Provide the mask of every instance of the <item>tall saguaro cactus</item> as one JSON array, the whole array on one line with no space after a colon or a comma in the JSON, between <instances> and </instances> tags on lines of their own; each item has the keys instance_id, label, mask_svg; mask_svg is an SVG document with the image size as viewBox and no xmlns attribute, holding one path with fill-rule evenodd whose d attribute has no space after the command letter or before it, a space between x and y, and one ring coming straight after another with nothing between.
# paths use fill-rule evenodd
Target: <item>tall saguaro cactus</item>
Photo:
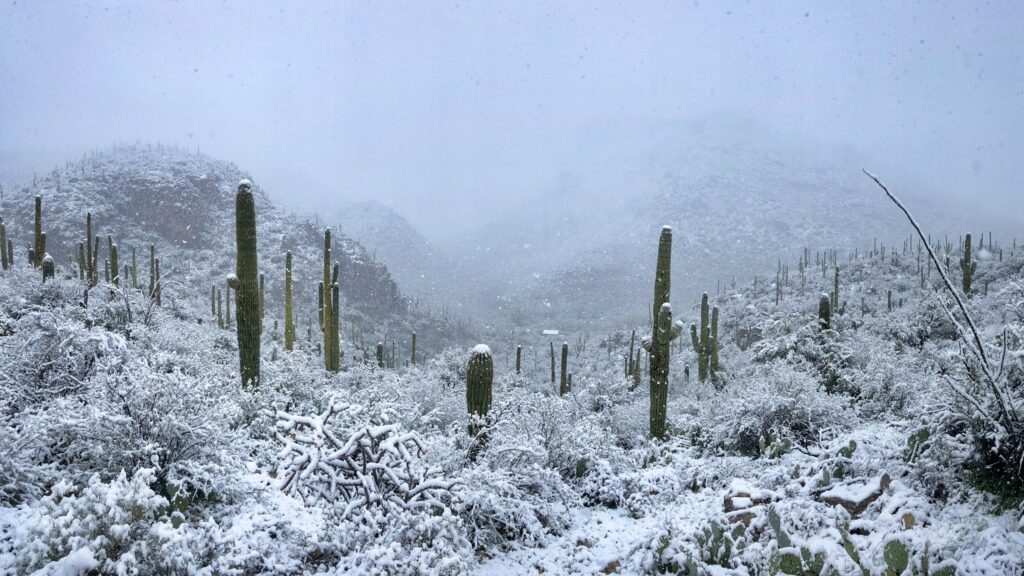
<instances>
[{"instance_id":1,"label":"tall saguaro cactus","mask_svg":"<svg viewBox=\"0 0 1024 576\"><path fill-rule=\"evenodd\" d=\"M291 251L286 252L285 267L284 291L285 309L285 330L284 335L285 341L284 346L286 351L292 351L294 346L295 332L294 315L293 308L292 267L293 257Z\"/></svg>"},{"instance_id":2,"label":"tall saguaro cactus","mask_svg":"<svg viewBox=\"0 0 1024 576\"><path fill-rule=\"evenodd\" d=\"M568 380L568 346L567 342L563 342L561 350L561 356L560 389L559 388L560 395L564 395L570 391L570 388Z\"/></svg>"},{"instance_id":3,"label":"tall saguaro cactus","mask_svg":"<svg viewBox=\"0 0 1024 576\"><path fill-rule=\"evenodd\" d=\"M44 258L44 254L46 249L45 245L45 241L42 229L42 200L41 196L35 196L35 203L34 238L34 252L35 258L32 265L38 268L41 266Z\"/></svg>"},{"instance_id":4,"label":"tall saguaro cactus","mask_svg":"<svg viewBox=\"0 0 1024 576\"><path fill-rule=\"evenodd\" d=\"M672 328L672 320L671 305L668 301L660 307L652 340L651 354L650 395L649 422L649 432L652 437L661 439L665 437L666 427L670 345Z\"/></svg>"},{"instance_id":5,"label":"tall saguaro cactus","mask_svg":"<svg viewBox=\"0 0 1024 576\"><path fill-rule=\"evenodd\" d=\"M521 374L522 345L517 345L516 350L516 373L517 375Z\"/></svg>"},{"instance_id":6,"label":"tall saguaro cactus","mask_svg":"<svg viewBox=\"0 0 1024 576\"><path fill-rule=\"evenodd\" d=\"M417 335L415 331L413 331L411 337L411 357L410 359L411 365L416 365L417 358L416 354L417 340Z\"/></svg>"},{"instance_id":7,"label":"tall saguaro cactus","mask_svg":"<svg viewBox=\"0 0 1024 576\"><path fill-rule=\"evenodd\" d=\"M962 273L962 288L964 295L970 298L972 293L972 280L977 268L977 262L972 259L972 244L971 235L969 232L965 237L962 257L959 263Z\"/></svg>"},{"instance_id":8,"label":"tall saguaro cactus","mask_svg":"<svg viewBox=\"0 0 1024 576\"><path fill-rule=\"evenodd\" d=\"M471 451L471 456L475 454L486 441L485 431L479 420L487 417L492 401L493 365L493 358L490 348L480 343L471 351L467 367L467 389L466 393L467 411L471 419L468 429L470 436L475 439L474 447Z\"/></svg>"},{"instance_id":9,"label":"tall saguaro cactus","mask_svg":"<svg viewBox=\"0 0 1024 576\"><path fill-rule=\"evenodd\" d=\"M255 205L250 181L243 180L239 183L236 198L236 270L235 277L231 279L236 293L236 317L241 379L244 387L257 387L260 382L260 341L262 328L260 310Z\"/></svg>"},{"instance_id":10,"label":"tall saguaro cactus","mask_svg":"<svg viewBox=\"0 0 1024 576\"><path fill-rule=\"evenodd\" d=\"M333 331L332 323L333 319L332 306L331 257L331 231L328 227L324 233L323 268L323 303L322 308L323 312L322 316L323 340L325 368L328 370L333 370L333 352L331 347L333 339L330 335Z\"/></svg>"},{"instance_id":11,"label":"tall saguaro cactus","mask_svg":"<svg viewBox=\"0 0 1024 576\"><path fill-rule=\"evenodd\" d=\"M832 317L831 300L828 294L823 293L819 301L819 309L818 313L819 319L819 326L823 329L831 329L832 323Z\"/></svg>"},{"instance_id":12,"label":"tall saguaro cactus","mask_svg":"<svg viewBox=\"0 0 1024 576\"><path fill-rule=\"evenodd\" d=\"M9 268L9 264L8 257L9 259L8 250L6 228L1 216L0 218L0 267L5 270Z\"/></svg>"}]
</instances>

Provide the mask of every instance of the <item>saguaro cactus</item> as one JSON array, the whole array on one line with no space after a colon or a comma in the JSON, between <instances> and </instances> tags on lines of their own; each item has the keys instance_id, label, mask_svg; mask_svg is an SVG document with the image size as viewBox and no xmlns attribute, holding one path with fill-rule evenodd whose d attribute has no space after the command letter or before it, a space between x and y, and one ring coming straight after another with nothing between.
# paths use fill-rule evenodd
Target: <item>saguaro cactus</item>
<instances>
[{"instance_id":1,"label":"saguaro cactus","mask_svg":"<svg viewBox=\"0 0 1024 576\"><path fill-rule=\"evenodd\" d=\"M376 348L376 356L377 364L379 368L384 368L384 345L382 341L378 341Z\"/></svg>"},{"instance_id":2,"label":"saguaro cactus","mask_svg":"<svg viewBox=\"0 0 1024 576\"><path fill-rule=\"evenodd\" d=\"M53 258L47 253L44 256L41 263L43 282L44 284L46 280L54 277L55 269Z\"/></svg>"},{"instance_id":3,"label":"saguaro cactus","mask_svg":"<svg viewBox=\"0 0 1024 576\"><path fill-rule=\"evenodd\" d=\"M568 380L568 346L567 342L563 342L561 350L561 362L560 385L560 390L559 388L560 395L564 395L570 391Z\"/></svg>"},{"instance_id":4,"label":"saguaro cactus","mask_svg":"<svg viewBox=\"0 0 1024 576\"><path fill-rule=\"evenodd\" d=\"M236 295L236 311L237 331L241 377L243 386L256 387L260 382L260 342L262 327L261 323L258 272L256 221L254 198L251 191L251 181L243 180L239 183L236 198L236 271L234 280Z\"/></svg>"},{"instance_id":5,"label":"saguaro cactus","mask_svg":"<svg viewBox=\"0 0 1024 576\"><path fill-rule=\"evenodd\" d=\"M669 346L671 341L672 321L671 304L666 302L660 307L652 340L651 355L649 426L650 435L655 438L664 438L666 433L666 420L669 370Z\"/></svg>"},{"instance_id":6,"label":"saguaro cactus","mask_svg":"<svg viewBox=\"0 0 1024 576\"><path fill-rule=\"evenodd\" d=\"M977 268L977 262L972 259L972 248L971 233L965 235L963 254L959 263L962 273L962 288L964 295L970 298L972 294L972 280Z\"/></svg>"},{"instance_id":7,"label":"saguaro cactus","mask_svg":"<svg viewBox=\"0 0 1024 576\"><path fill-rule=\"evenodd\" d=\"M554 386L556 379L556 368L555 353L554 349L553 342L549 342L550 350L550 367L551 381L551 385Z\"/></svg>"},{"instance_id":8,"label":"saguaro cactus","mask_svg":"<svg viewBox=\"0 0 1024 576\"><path fill-rule=\"evenodd\" d=\"M819 307L818 311L819 321L819 326L823 329L831 329L832 325L832 317L831 300L828 294L823 293L819 301Z\"/></svg>"},{"instance_id":9,"label":"saguaro cactus","mask_svg":"<svg viewBox=\"0 0 1024 576\"><path fill-rule=\"evenodd\" d=\"M8 249L6 228L1 216L0 218L0 267L5 270L9 268L8 254L7 247Z\"/></svg>"},{"instance_id":10,"label":"saguaro cactus","mask_svg":"<svg viewBox=\"0 0 1024 576\"><path fill-rule=\"evenodd\" d=\"M331 309L331 288L332 284L331 279L331 231L328 227L324 233L323 268L323 283L324 289L322 322L323 332L325 369L332 370L333 354L331 348L332 340L331 335L332 329L331 324L333 317Z\"/></svg>"},{"instance_id":11,"label":"saguaro cactus","mask_svg":"<svg viewBox=\"0 0 1024 576\"><path fill-rule=\"evenodd\" d=\"M517 345L516 350L516 373L517 375L521 374L521 367L522 349L522 345Z\"/></svg>"},{"instance_id":12,"label":"saguaro cactus","mask_svg":"<svg viewBox=\"0 0 1024 576\"><path fill-rule=\"evenodd\" d=\"M340 369L340 335L339 331L340 295L340 289L338 283L333 282L331 292L331 310L332 316L331 323L331 365L330 370L337 373Z\"/></svg>"},{"instance_id":13,"label":"saguaro cactus","mask_svg":"<svg viewBox=\"0 0 1024 576\"><path fill-rule=\"evenodd\" d=\"M838 313L840 306L840 269L836 265L834 277L834 289L831 295L831 306L832 310Z\"/></svg>"},{"instance_id":14,"label":"saguaro cactus","mask_svg":"<svg viewBox=\"0 0 1024 576\"><path fill-rule=\"evenodd\" d=\"M479 420L487 417L492 401L493 365L493 358L490 348L480 343L471 351L467 367L467 389L466 393L467 411L471 419L469 426L469 435L476 439L473 454L486 440L485 432Z\"/></svg>"},{"instance_id":15,"label":"saguaro cactus","mask_svg":"<svg viewBox=\"0 0 1024 576\"><path fill-rule=\"evenodd\" d=\"M292 263L293 259L291 251L286 252L285 269L284 290L285 310L285 324L284 335L285 341L284 346L286 351L292 351L294 346L295 330L293 306L292 277Z\"/></svg>"},{"instance_id":16,"label":"saguaro cactus","mask_svg":"<svg viewBox=\"0 0 1024 576\"><path fill-rule=\"evenodd\" d=\"M416 355L417 335L415 331L413 331L411 337L411 357L410 359L411 365L415 365L417 359Z\"/></svg>"},{"instance_id":17,"label":"saguaro cactus","mask_svg":"<svg viewBox=\"0 0 1024 576\"><path fill-rule=\"evenodd\" d=\"M696 323L691 323L691 341L698 360L698 378L701 383L707 380L711 363L710 361L714 346L712 342L712 335L711 328L709 324L709 314L708 293L703 293L700 310L700 327L699 334Z\"/></svg>"},{"instance_id":18,"label":"saguaro cactus","mask_svg":"<svg viewBox=\"0 0 1024 576\"><path fill-rule=\"evenodd\" d=\"M131 267L130 271L131 281L131 285L132 289L138 289L138 276L136 255L136 251L135 246L132 246L131 255Z\"/></svg>"},{"instance_id":19,"label":"saguaro cactus","mask_svg":"<svg viewBox=\"0 0 1024 576\"><path fill-rule=\"evenodd\" d=\"M42 197L37 195L35 198L34 240L34 251L35 259L32 266L41 267L45 252L45 242L42 230Z\"/></svg>"},{"instance_id":20,"label":"saguaro cactus","mask_svg":"<svg viewBox=\"0 0 1024 576\"><path fill-rule=\"evenodd\" d=\"M719 365L719 345L718 330L719 308L716 306L712 308L711 327L711 352L709 360L710 365L709 367L710 375L713 381L717 380Z\"/></svg>"}]
</instances>

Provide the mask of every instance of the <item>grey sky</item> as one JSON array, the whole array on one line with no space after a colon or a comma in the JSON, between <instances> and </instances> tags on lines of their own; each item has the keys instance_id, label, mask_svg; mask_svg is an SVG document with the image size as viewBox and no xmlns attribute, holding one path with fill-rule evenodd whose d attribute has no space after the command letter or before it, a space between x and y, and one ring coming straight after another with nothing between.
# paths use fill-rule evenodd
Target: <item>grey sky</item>
<instances>
[{"instance_id":1,"label":"grey sky","mask_svg":"<svg viewBox=\"0 0 1024 576\"><path fill-rule=\"evenodd\" d=\"M647 127L706 115L747 118L783 135L848 145L888 168L898 168L938 189L984 204L1010 200L1021 206L1024 150L1024 4L905 2L596 2L322 2L19 2L0 6L0 153L30 154L44 169L88 148L139 138L193 146L249 169L283 204L303 210L320 206L315 202L374 198L397 207L418 226L432 234L511 205L522 195L548 187L594 145L588 134L633 139Z\"/></svg>"}]
</instances>

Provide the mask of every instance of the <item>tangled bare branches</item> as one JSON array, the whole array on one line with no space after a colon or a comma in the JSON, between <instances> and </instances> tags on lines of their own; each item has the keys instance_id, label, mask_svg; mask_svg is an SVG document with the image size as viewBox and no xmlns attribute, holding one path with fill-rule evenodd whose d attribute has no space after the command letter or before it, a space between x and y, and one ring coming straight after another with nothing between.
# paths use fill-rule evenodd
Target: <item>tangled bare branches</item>
<instances>
[{"instance_id":1,"label":"tangled bare branches","mask_svg":"<svg viewBox=\"0 0 1024 576\"><path fill-rule=\"evenodd\" d=\"M358 509L378 508L385 514L392 510L417 510L443 508L443 496L452 490L456 483L441 479L439 470L425 465L421 459L425 452L417 434L402 431L398 425L364 426L343 440L332 431L330 425L333 417L349 407L345 404L336 404L332 401L322 413L310 416L297 416L278 410L274 414L277 419L278 437L286 446L279 452L278 485L285 493L298 497L307 505L327 504L341 510L343 517Z\"/></svg>"}]
</instances>

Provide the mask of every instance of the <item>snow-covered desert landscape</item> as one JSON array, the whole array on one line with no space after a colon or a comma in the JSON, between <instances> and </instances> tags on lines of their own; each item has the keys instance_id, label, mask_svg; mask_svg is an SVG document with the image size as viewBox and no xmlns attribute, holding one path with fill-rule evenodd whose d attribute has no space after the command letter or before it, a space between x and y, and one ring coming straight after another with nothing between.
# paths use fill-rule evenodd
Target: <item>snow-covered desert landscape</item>
<instances>
[{"instance_id":1,"label":"snow-covered desert landscape","mask_svg":"<svg viewBox=\"0 0 1024 576\"><path fill-rule=\"evenodd\" d=\"M924 576L1024 574L1024 204L1018 160L1023 153L1021 9L1017 6L840 5L717 6L577 4L402 5L101 2L74 6L0 6L0 77L12 79L0 89L0 575L377 575L539 574ZM870 48L860 42L877 21L877 9L895 29ZM815 42L825 60L789 44ZM894 82L902 96L876 96Z\"/></svg>"}]
</instances>

